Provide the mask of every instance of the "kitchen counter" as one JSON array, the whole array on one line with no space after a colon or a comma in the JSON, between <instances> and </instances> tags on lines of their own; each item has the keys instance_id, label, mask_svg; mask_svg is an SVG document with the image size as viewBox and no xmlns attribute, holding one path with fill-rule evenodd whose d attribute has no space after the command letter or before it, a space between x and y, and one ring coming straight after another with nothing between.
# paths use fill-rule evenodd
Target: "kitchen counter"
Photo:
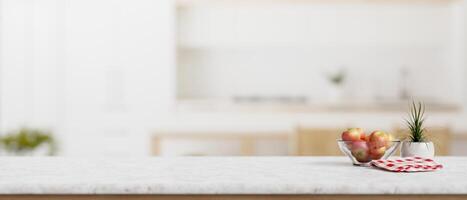
<instances>
[{"instance_id":1,"label":"kitchen counter","mask_svg":"<svg viewBox=\"0 0 467 200\"><path fill-rule=\"evenodd\" d=\"M36 158L12 157L2 157L0 161L0 199L12 199L26 195L37 197L44 195L51 197L63 195L85 195L81 197L92 195L98 195L111 196L116 194L123 195L182 195L181 199L187 195L228 195L232 197L245 197L241 195L281 195L286 195L305 198L311 195L371 195L420 195L467 195L467 157L437 157L437 161L444 165L444 169L435 172L413 173L393 173L368 167L357 167L352 165L347 157L207 157L133 158L72 158L50 157Z\"/></svg>"},{"instance_id":2,"label":"kitchen counter","mask_svg":"<svg viewBox=\"0 0 467 200\"><path fill-rule=\"evenodd\" d=\"M361 101L355 102L325 103L308 103L304 102L300 103L289 103L285 102L281 103L275 102L242 102L215 100L179 100L176 105L177 111L182 112L233 112L252 112L301 113L336 113L345 112L370 113L381 112L396 113L401 112L405 113L409 108L409 100L391 101L378 100L377 102L367 102ZM443 113L458 113L462 111L462 106L455 103L439 102L431 102L429 101L424 103L426 107L430 112Z\"/></svg>"}]
</instances>

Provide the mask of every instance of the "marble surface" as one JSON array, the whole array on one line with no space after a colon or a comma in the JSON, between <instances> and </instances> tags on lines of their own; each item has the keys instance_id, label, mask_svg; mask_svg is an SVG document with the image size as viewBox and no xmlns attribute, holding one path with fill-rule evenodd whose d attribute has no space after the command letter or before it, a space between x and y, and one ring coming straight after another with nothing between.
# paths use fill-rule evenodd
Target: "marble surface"
<instances>
[{"instance_id":1,"label":"marble surface","mask_svg":"<svg viewBox=\"0 0 467 200\"><path fill-rule=\"evenodd\" d=\"M2 157L0 161L0 194L467 194L467 157L437 157L437 161L444 165L444 169L435 172L413 173L392 173L373 168L351 166L349 158L341 157L186 157L164 158L71 158L49 157L42 158Z\"/></svg>"}]
</instances>

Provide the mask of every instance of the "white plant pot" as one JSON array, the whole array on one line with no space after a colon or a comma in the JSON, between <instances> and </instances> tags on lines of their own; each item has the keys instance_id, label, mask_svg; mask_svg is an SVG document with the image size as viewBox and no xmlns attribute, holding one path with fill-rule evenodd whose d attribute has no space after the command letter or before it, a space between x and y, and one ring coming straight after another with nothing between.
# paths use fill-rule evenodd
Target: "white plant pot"
<instances>
[{"instance_id":1,"label":"white plant pot","mask_svg":"<svg viewBox=\"0 0 467 200\"><path fill-rule=\"evenodd\" d=\"M328 91L328 102L333 103L340 103L343 98L343 88L341 86L333 85Z\"/></svg>"},{"instance_id":2,"label":"white plant pot","mask_svg":"<svg viewBox=\"0 0 467 200\"><path fill-rule=\"evenodd\" d=\"M435 154L435 151L434 146L432 142L416 142L404 141L402 142L401 151L401 157L411 157L416 156L428 158L433 158Z\"/></svg>"}]
</instances>

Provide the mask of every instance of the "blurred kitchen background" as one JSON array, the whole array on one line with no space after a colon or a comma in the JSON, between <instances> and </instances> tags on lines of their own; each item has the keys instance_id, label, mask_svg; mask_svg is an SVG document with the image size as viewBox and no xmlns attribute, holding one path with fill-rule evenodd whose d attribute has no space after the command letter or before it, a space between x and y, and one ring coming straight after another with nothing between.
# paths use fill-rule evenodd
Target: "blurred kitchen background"
<instances>
[{"instance_id":1,"label":"blurred kitchen background","mask_svg":"<svg viewBox=\"0 0 467 200\"><path fill-rule=\"evenodd\" d=\"M425 102L428 132L437 145L438 155L467 155L467 54L466 50L467 0L0 0L0 130L3 145L18 149L18 144L29 145L31 150L53 137L55 156L90 156L265 155L341 155L335 141L345 127L361 127L368 131L381 129L403 138L409 103L412 99ZM20 136L35 133L34 143Z\"/></svg>"}]
</instances>

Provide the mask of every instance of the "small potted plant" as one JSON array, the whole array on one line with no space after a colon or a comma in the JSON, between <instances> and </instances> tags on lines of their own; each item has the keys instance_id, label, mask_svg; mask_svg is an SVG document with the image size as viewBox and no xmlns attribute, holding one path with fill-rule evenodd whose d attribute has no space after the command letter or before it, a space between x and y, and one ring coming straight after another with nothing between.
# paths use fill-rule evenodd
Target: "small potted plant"
<instances>
[{"instance_id":1,"label":"small potted plant","mask_svg":"<svg viewBox=\"0 0 467 200\"><path fill-rule=\"evenodd\" d=\"M346 72L343 68L338 71L334 73L328 75L328 79L331 85L331 89L329 91L329 101L334 102L332 103L337 103L341 101L343 96L343 85L346 78Z\"/></svg>"},{"instance_id":2,"label":"small potted plant","mask_svg":"<svg viewBox=\"0 0 467 200\"><path fill-rule=\"evenodd\" d=\"M424 118L425 106L420 102L417 104L413 101L410 110L409 117L406 121L409 131L408 139L402 142L401 153L401 157L410 157L417 156L422 157L433 158L435 152L433 142L427 140L425 133L424 122Z\"/></svg>"},{"instance_id":3,"label":"small potted plant","mask_svg":"<svg viewBox=\"0 0 467 200\"><path fill-rule=\"evenodd\" d=\"M6 135L0 137L0 146L8 155L19 156L46 155L54 155L56 149L52 134L46 131L36 129L22 128L20 130L12 132Z\"/></svg>"}]
</instances>

